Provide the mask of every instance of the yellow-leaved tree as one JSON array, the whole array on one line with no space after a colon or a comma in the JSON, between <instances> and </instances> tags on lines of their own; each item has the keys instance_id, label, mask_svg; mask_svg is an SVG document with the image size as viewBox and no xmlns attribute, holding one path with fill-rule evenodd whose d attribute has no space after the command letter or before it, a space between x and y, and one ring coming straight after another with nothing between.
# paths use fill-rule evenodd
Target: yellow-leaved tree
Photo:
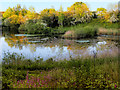
<instances>
[{"instance_id":1,"label":"yellow-leaved tree","mask_svg":"<svg viewBox=\"0 0 120 90\"><path fill-rule=\"evenodd\" d=\"M72 6L67 8L67 11L71 13L71 14L74 18L76 22L84 22L88 20L90 20L92 14L86 4L82 2L75 2Z\"/></svg>"},{"instance_id":2,"label":"yellow-leaved tree","mask_svg":"<svg viewBox=\"0 0 120 90\"><path fill-rule=\"evenodd\" d=\"M13 9L9 7L5 12L3 15L3 19L5 19L9 17L14 14Z\"/></svg>"},{"instance_id":3,"label":"yellow-leaved tree","mask_svg":"<svg viewBox=\"0 0 120 90\"><path fill-rule=\"evenodd\" d=\"M105 19L105 14L107 17L106 13L107 15L107 10L104 8L97 8L97 14L100 19Z\"/></svg>"},{"instance_id":4,"label":"yellow-leaved tree","mask_svg":"<svg viewBox=\"0 0 120 90\"><path fill-rule=\"evenodd\" d=\"M27 11L26 16L26 20L33 19L38 19L38 15L35 11L35 10L32 6L28 8L30 9L28 10Z\"/></svg>"},{"instance_id":5,"label":"yellow-leaved tree","mask_svg":"<svg viewBox=\"0 0 120 90\"><path fill-rule=\"evenodd\" d=\"M7 9L3 15L4 23L4 25L9 26L13 25L17 25L21 24L25 22L25 16L27 12L27 9L23 8L20 8L22 7L18 4L16 7L10 8L10 7Z\"/></svg>"},{"instance_id":6,"label":"yellow-leaved tree","mask_svg":"<svg viewBox=\"0 0 120 90\"><path fill-rule=\"evenodd\" d=\"M119 21L119 17L118 16L119 12L118 9L118 5L114 5L112 4L111 4L109 9L108 7L108 10L104 8L97 8L97 12L98 18L101 18L99 19L103 22L111 22L111 23Z\"/></svg>"},{"instance_id":7,"label":"yellow-leaved tree","mask_svg":"<svg viewBox=\"0 0 120 90\"><path fill-rule=\"evenodd\" d=\"M57 18L58 12L53 8L49 8L51 9L44 9L44 10L40 12L40 17L43 21L43 22L47 24L47 26L51 27L55 27L58 26L58 16Z\"/></svg>"}]
</instances>

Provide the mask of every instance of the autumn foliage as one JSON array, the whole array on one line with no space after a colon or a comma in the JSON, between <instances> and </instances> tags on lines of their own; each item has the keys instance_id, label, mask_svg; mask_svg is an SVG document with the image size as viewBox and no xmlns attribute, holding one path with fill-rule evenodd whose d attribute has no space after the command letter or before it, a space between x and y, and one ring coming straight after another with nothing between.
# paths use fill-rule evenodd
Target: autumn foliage
<instances>
[{"instance_id":1,"label":"autumn foliage","mask_svg":"<svg viewBox=\"0 0 120 90\"><path fill-rule=\"evenodd\" d=\"M3 24L7 26L12 26L10 27L17 25L17 27L19 27L23 29L26 28L27 22L28 20L37 21L37 20L40 21L39 24L40 25L42 26L42 23L44 23L44 25L51 28L62 27L67 26L74 25L82 23L91 22L92 19L94 19L94 17L100 21L104 23L106 22L109 23L109 22L112 23L119 22L119 12L117 7L119 6L115 5L114 9L108 10L104 8L97 8L97 11L90 11L90 10L86 4L82 2L75 2L74 4L67 8L67 11L63 11L62 5L58 11L57 11L53 8L47 9L47 8L43 10L38 13L36 13L35 9L32 7L31 7L28 9L27 10L24 6L23 9L20 5L16 5L18 6L12 8L10 7L7 9L3 15ZM38 24L37 24L33 27L37 29L34 30L38 30L39 33L39 31ZM35 22L31 25L35 24ZM32 30L28 30L26 31L30 31Z\"/></svg>"},{"instance_id":2,"label":"autumn foliage","mask_svg":"<svg viewBox=\"0 0 120 90\"><path fill-rule=\"evenodd\" d=\"M85 3L81 2L77 2L75 3L70 7L66 9L68 9L68 13L69 11L74 19L75 17L75 22L85 22L86 20L86 23L88 19L89 21L91 16L92 15L89 9Z\"/></svg>"}]
</instances>

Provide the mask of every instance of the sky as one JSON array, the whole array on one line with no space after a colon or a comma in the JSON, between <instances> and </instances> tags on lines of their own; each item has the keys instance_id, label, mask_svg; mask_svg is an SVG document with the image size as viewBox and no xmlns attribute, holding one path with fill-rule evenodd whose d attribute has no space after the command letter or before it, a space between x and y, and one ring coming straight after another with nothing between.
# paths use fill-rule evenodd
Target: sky
<instances>
[{"instance_id":1,"label":"sky","mask_svg":"<svg viewBox=\"0 0 120 90\"><path fill-rule=\"evenodd\" d=\"M24 5L27 9L31 6L35 8L36 12L38 12L38 13L44 9L53 7L57 10L59 10L60 6L62 5L64 11L68 10L67 9L67 7L69 7L76 2L80 2L81 1L87 4L87 5L91 11L93 11L98 10L96 9L102 7L108 9L111 4L118 4L119 0L0 0L0 11L4 11L9 7L14 7L18 4L19 4L23 7Z\"/></svg>"}]
</instances>

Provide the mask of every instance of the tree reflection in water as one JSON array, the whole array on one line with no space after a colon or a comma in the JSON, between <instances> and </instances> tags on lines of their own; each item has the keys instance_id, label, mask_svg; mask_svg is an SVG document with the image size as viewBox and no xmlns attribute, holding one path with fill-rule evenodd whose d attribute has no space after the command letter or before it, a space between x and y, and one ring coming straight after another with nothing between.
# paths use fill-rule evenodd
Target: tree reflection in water
<instances>
[{"instance_id":1,"label":"tree reflection in water","mask_svg":"<svg viewBox=\"0 0 120 90\"><path fill-rule=\"evenodd\" d=\"M57 39L51 38L46 41L42 41L41 43L41 39L40 37L30 36L15 36L15 34L10 34L12 35L6 35L5 38L5 42L7 42L8 46L6 46L6 52L8 52L7 50L18 53L24 53L22 54L29 58L34 57L36 57L40 56L40 57L48 59L49 58L53 58L57 60L62 59L79 58L93 58L93 50L97 49L97 58L102 57L116 56L118 51L117 50L116 43L113 41L101 39L98 38L96 42L93 45L93 43L92 39L88 39L91 41L89 43L83 42L82 39L79 41L82 41L82 43L81 42L77 43L76 40L62 39ZM9 46L9 49L7 49L8 48ZM94 45L94 47L92 46Z\"/></svg>"}]
</instances>

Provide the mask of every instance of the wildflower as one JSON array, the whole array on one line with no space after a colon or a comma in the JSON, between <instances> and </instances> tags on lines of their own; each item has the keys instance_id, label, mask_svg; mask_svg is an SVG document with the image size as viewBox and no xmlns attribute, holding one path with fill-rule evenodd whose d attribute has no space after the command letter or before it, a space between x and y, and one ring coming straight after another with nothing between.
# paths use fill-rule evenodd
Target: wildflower
<instances>
[{"instance_id":1,"label":"wildflower","mask_svg":"<svg viewBox=\"0 0 120 90\"><path fill-rule=\"evenodd\" d=\"M44 81L42 79L42 84L44 84Z\"/></svg>"},{"instance_id":2,"label":"wildflower","mask_svg":"<svg viewBox=\"0 0 120 90\"><path fill-rule=\"evenodd\" d=\"M37 78L37 82L41 81L40 80L40 78Z\"/></svg>"},{"instance_id":3,"label":"wildflower","mask_svg":"<svg viewBox=\"0 0 120 90\"><path fill-rule=\"evenodd\" d=\"M23 83L22 79L21 81L20 81L22 85Z\"/></svg>"},{"instance_id":4,"label":"wildflower","mask_svg":"<svg viewBox=\"0 0 120 90\"><path fill-rule=\"evenodd\" d=\"M28 88L32 88L30 86L30 84Z\"/></svg>"},{"instance_id":5,"label":"wildflower","mask_svg":"<svg viewBox=\"0 0 120 90\"><path fill-rule=\"evenodd\" d=\"M27 80L27 83L29 83L29 80Z\"/></svg>"},{"instance_id":6,"label":"wildflower","mask_svg":"<svg viewBox=\"0 0 120 90\"><path fill-rule=\"evenodd\" d=\"M12 86L15 87L15 84Z\"/></svg>"},{"instance_id":7,"label":"wildflower","mask_svg":"<svg viewBox=\"0 0 120 90\"><path fill-rule=\"evenodd\" d=\"M28 74L27 72L26 78L28 81Z\"/></svg>"},{"instance_id":8,"label":"wildflower","mask_svg":"<svg viewBox=\"0 0 120 90\"><path fill-rule=\"evenodd\" d=\"M42 88L44 85L41 85Z\"/></svg>"},{"instance_id":9,"label":"wildflower","mask_svg":"<svg viewBox=\"0 0 120 90\"><path fill-rule=\"evenodd\" d=\"M19 80L18 79L17 86L19 84Z\"/></svg>"},{"instance_id":10,"label":"wildflower","mask_svg":"<svg viewBox=\"0 0 120 90\"><path fill-rule=\"evenodd\" d=\"M73 84L75 87L76 82L74 82Z\"/></svg>"}]
</instances>

